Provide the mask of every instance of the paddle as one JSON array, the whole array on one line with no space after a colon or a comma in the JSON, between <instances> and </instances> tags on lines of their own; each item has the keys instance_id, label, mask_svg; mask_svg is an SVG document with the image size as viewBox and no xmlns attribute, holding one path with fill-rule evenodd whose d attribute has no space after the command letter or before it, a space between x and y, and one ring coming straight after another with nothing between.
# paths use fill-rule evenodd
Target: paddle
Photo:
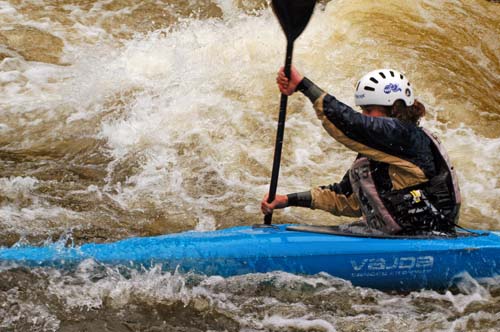
<instances>
[{"instance_id":1,"label":"paddle","mask_svg":"<svg viewBox=\"0 0 500 332\"><path fill-rule=\"evenodd\" d=\"M284 71L287 78L290 78L293 48L295 39L303 32L312 14L316 0L272 0L272 8L278 19L287 39L286 57ZM277 131L271 180L268 201L270 203L275 199L278 181L284 132L287 106L287 95L281 94L279 117ZM272 213L264 216L264 225L271 225L272 221Z\"/></svg>"}]
</instances>

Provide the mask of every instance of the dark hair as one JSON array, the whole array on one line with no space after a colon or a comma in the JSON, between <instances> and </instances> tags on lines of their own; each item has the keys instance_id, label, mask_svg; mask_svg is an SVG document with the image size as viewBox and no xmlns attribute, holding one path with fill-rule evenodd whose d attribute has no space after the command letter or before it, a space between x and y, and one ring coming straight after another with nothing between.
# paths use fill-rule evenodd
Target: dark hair
<instances>
[{"instance_id":1,"label":"dark hair","mask_svg":"<svg viewBox=\"0 0 500 332\"><path fill-rule=\"evenodd\" d=\"M386 106L386 112L388 116L393 117L398 119L402 122L410 123L418 125L420 120L426 113L425 106L417 100L415 100L413 106L407 106L403 100L396 100L392 106Z\"/></svg>"}]
</instances>

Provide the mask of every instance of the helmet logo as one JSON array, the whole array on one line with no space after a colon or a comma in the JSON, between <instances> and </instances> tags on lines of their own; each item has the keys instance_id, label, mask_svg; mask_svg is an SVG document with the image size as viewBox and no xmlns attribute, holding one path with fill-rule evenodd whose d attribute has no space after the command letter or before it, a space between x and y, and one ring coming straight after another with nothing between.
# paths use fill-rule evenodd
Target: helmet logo
<instances>
[{"instance_id":1,"label":"helmet logo","mask_svg":"<svg viewBox=\"0 0 500 332\"><path fill-rule=\"evenodd\" d=\"M360 99L361 99L365 98L365 94L355 94L355 98Z\"/></svg>"},{"instance_id":2,"label":"helmet logo","mask_svg":"<svg viewBox=\"0 0 500 332\"><path fill-rule=\"evenodd\" d=\"M390 94L392 92L400 92L403 90L398 86L400 85L396 84L390 83L384 87L384 93L386 94Z\"/></svg>"}]
</instances>

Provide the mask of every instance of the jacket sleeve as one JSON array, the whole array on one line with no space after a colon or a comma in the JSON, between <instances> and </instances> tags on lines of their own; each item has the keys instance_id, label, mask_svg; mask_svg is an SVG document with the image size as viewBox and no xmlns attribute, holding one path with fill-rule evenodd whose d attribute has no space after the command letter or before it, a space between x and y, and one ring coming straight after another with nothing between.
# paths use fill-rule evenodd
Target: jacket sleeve
<instances>
[{"instance_id":1,"label":"jacket sleeve","mask_svg":"<svg viewBox=\"0 0 500 332\"><path fill-rule=\"evenodd\" d=\"M359 204L355 195L353 195L352 188L350 184L348 173L346 173L341 182L326 186L322 186L314 188L311 191L312 200L311 207L313 209L318 209L326 211L338 216L359 217L362 215Z\"/></svg>"},{"instance_id":2,"label":"jacket sleeve","mask_svg":"<svg viewBox=\"0 0 500 332\"><path fill-rule=\"evenodd\" d=\"M338 194L335 192L330 190L323 187L319 187L311 189L312 201L311 209L318 209L326 211L338 216L357 217L361 217L362 213L358 202L355 195L351 195L347 196L342 194Z\"/></svg>"},{"instance_id":3,"label":"jacket sleeve","mask_svg":"<svg viewBox=\"0 0 500 332\"><path fill-rule=\"evenodd\" d=\"M359 153L371 159L391 165L390 174L396 189L418 184L428 180L422 169L408 159L407 153L411 150L408 129L399 120L387 117L374 117L363 115L320 89L305 77L299 86L299 90L305 94L313 103L317 115L326 131L335 139L350 149Z\"/></svg>"},{"instance_id":4,"label":"jacket sleeve","mask_svg":"<svg viewBox=\"0 0 500 332\"><path fill-rule=\"evenodd\" d=\"M379 151L396 156L401 154L407 148L408 134L407 128L397 119L386 117L379 117L367 116L354 110L350 107L339 101L334 97L325 93L314 102L314 107L318 117L322 122L326 130L337 140L353 150L366 155L370 151Z\"/></svg>"},{"instance_id":5,"label":"jacket sleeve","mask_svg":"<svg viewBox=\"0 0 500 332\"><path fill-rule=\"evenodd\" d=\"M320 209L339 216L360 217L361 215L361 211L355 195L352 195L352 189L349 180L348 173L346 173L341 182L325 186L316 187L307 192L288 194L289 206L296 206L309 207L313 209Z\"/></svg>"}]
</instances>

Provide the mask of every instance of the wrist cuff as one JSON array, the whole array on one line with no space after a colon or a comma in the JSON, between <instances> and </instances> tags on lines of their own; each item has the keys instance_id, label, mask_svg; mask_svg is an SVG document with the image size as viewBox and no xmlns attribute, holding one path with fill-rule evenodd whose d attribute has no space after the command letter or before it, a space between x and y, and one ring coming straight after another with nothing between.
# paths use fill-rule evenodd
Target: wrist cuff
<instances>
[{"instance_id":1,"label":"wrist cuff","mask_svg":"<svg viewBox=\"0 0 500 332\"><path fill-rule=\"evenodd\" d=\"M296 90L301 92L312 101L313 104L324 92L323 90L316 85L306 77L304 77L297 87Z\"/></svg>"},{"instance_id":2,"label":"wrist cuff","mask_svg":"<svg viewBox=\"0 0 500 332\"><path fill-rule=\"evenodd\" d=\"M310 191L305 191L307 192L292 193L287 195L288 199L288 206L295 206L306 207L310 208L312 204L312 196Z\"/></svg>"}]
</instances>

